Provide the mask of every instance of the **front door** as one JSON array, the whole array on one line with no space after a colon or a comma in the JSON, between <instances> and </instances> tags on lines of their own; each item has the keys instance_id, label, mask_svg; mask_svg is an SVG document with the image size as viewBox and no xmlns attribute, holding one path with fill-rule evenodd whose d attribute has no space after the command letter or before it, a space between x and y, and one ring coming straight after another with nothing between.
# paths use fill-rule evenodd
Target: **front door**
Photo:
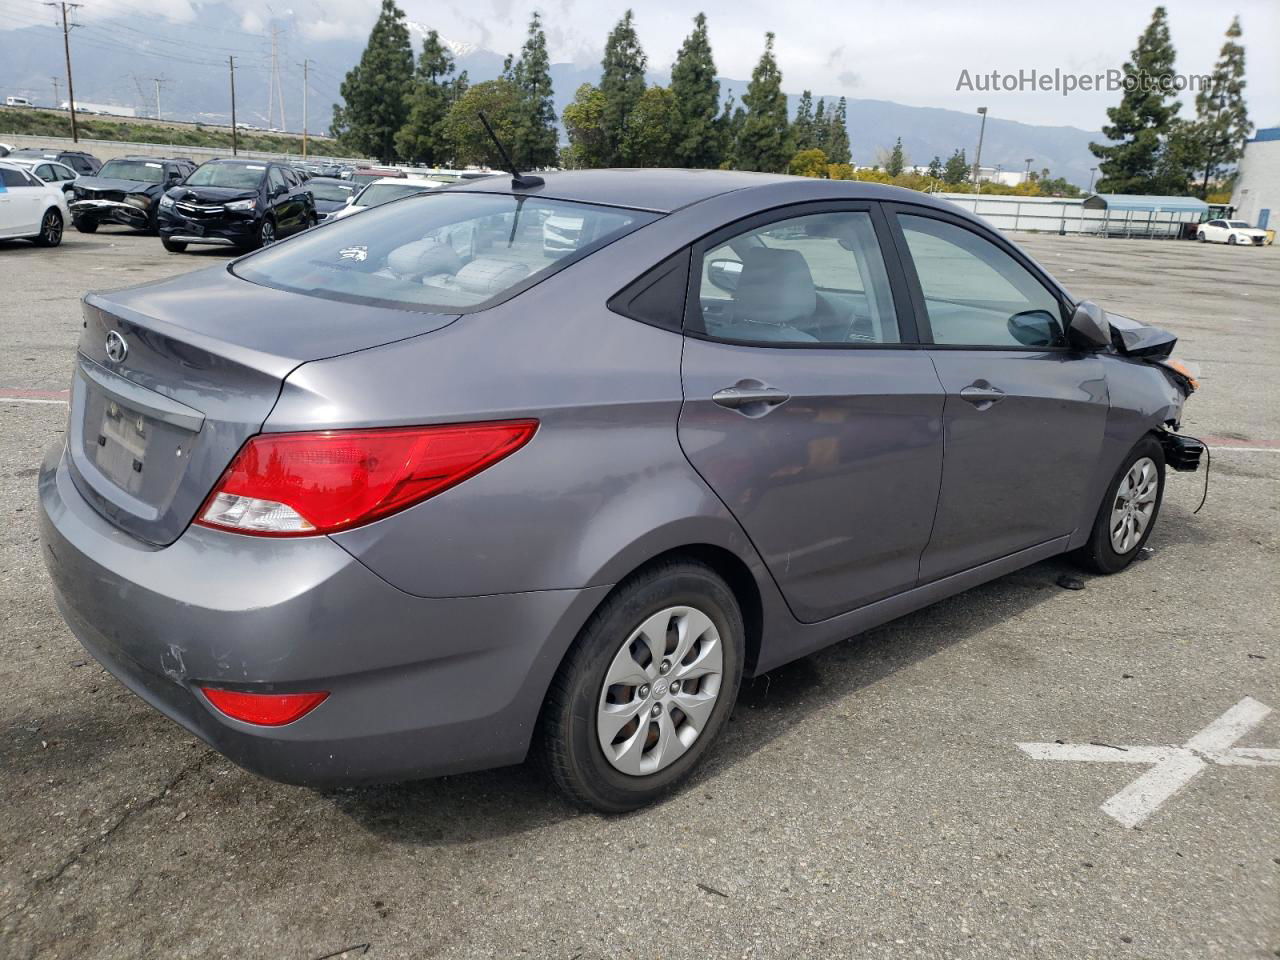
<instances>
[{"instance_id":1,"label":"front door","mask_svg":"<svg viewBox=\"0 0 1280 960\"><path fill-rule=\"evenodd\" d=\"M927 582L1071 533L1078 519L1103 440L1109 401L1101 358L1066 346L1064 300L1000 239L961 219L905 206L897 210L907 275L912 278L923 337L946 393L943 482L932 537L921 561L921 581Z\"/></svg>"},{"instance_id":2,"label":"front door","mask_svg":"<svg viewBox=\"0 0 1280 960\"><path fill-rule=\"evenodd\" d=\"M944 398L930 359L916 344L909 311L895 309L907 296L894 258L886 265L879 240L889 237L882 212L873 203L795 207L741 223L694 247L682 369L685 400L679 421L679 441L693 465L739 521L761 555L795 615L806 623L821 620L913 586L933 519L942 468L941 417Z\"/></svg>"}]
</instances>

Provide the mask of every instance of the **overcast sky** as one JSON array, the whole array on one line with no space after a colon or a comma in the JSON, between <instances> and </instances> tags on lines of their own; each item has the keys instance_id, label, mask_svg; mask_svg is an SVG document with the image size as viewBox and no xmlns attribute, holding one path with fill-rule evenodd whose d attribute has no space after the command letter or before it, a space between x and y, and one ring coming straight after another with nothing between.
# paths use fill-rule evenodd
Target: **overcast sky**
<instances>
[{"instance_id":1,"label":"overcast sky","mask_svg":"<svg viewBox=\"0 0 1280 960\"><path fill-rule=\"evenodd\" d=\"M980 92L955 89L963 69L976 74L1037 69L1092 74L1121 66L1150 17L1153 4L1099 0L996 2L965 4L935 0L786 2L775 0L708 0L696 6L670 0L650 0L635 7L640 38L654 68L668 69L698 7L706 13L719 74L746 80L759 57L765 30L773 30L785 89L967 110L986 104L992 115L1033 123L1099 129L1119 93ZM400 0L410 18L435 28L446 38L502 52L518 50L532 9L543 13L553 61L598 62L606 34L628 5L622 0L554 0L536 5L516 0ZM1280 125L1280 4L1275 0L1240 0L1231 6L1194 0L1166 2L1179 73L1206 73L1212 68L1233 12L1241 15L1247 54L1249 115L1258 126ZM291 7L305 38L366 37L378 10L378 0L294 0ZM86 0L78 16L91 18L144 11L176 20L187 19L202 0ZM240 29L261 32L267 6L260 0L227 0L241 15ZM290 7L290 0L276 0L271 7L279 14ZM1184 115L1194 108L1194 95L1184 95Z\"/></svg>"}]
</instances>

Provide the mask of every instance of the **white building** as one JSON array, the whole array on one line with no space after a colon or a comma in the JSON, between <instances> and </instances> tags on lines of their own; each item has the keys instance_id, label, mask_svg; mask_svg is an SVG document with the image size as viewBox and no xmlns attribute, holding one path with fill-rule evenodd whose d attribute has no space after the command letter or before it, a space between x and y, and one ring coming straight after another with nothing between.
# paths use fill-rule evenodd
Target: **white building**
<instances>
[{"instance_id":1,"label":"white building","mask_svg":"<svg viewBox=\"0 0 1280 960\"><path fill-rule=\"evenodd\" d=\"M1233 216L1260 228L1280 228L1280 126L1257 130L1255 137L1246 142L1244 153L1239 163L1238 174L1232 196Z\"/></svg>"}]
</instances>

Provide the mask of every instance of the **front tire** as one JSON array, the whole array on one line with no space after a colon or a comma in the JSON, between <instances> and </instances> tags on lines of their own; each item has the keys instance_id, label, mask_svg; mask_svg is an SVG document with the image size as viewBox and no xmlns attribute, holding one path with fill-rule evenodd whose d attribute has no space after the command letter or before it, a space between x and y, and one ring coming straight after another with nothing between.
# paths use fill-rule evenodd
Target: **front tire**
<instances>
[{"instance_id":1,"label":"front tire","mask_svg":"<svg viewBox=\"0 0 1280 960\"><path fill-rule=\"evenodd\" d=\"M1089 540L1076 554L1076 559L1087 569L1100 574L1118 573L1130 564L1148 540L1155 525L1162 502L1165 479L1165 461L1161 444L1154 438L1146 435L1127 455L1112 481L1097 514Z\"/></svg>"},{"instance_id":2,"label":"front tire","mask_svg":"<svg viewBox=\"0 0 1280 960\"><path fill-rule=\"evenodd\" d=\"M1228 245L1236 245L1237 241L1234 235L1229 236L1227 241Z\"/></svg>"},{"instance_id":3,"label":"front tire","mask_svg":"<svg viewBox=\"0 0 1280 960\"><path fill-rule=\"evenodd\" d=\"M98 221L88 218L73 218L73 224L78 232L88 234L95 233L98 229L99 225Z\"/></svg>"},{"instance_id":4,"label":"front tire","mask_svg":"<svg viewBox=\"0 0 1280 960\"><path fill-rule=\"evenodd\" d=\"M182 253L186 251L188 245L184 242L174 241L166 237L161 237L162 244L165 250L172 253Z\"/></svg>"},{"instance_id":5,"label":"front tire","mask_svg":"<svg viewBox=\"0 0 1280 960\"><path fill-rule=\"evenodd\" d=\"M54 208L49 208L42 219L40 232L34 239L35 246L43 247L56 247L63 241L64 223L60 211Z\"/></svg>"},{"instance_id":6,"label":"front tire","mask_svg":"<svg viewBox=\"0 0 1280 960\"><path fill-rule=\"evenodd\" d=\"M652 802L686 778L718 737L736 701L743 667L745 636L740 609L730 589L714 571L699 562L684 561L659 564L625 581L591 617L561 665L544 704L535 746L541 765L553 784L573 802L607 813L622 813Z\"/></svg>"},{"instance_id":7,"label":"front tire","mask_svg":"<svg viewBox=\"0 0 1280 960\"><path fill-rule=\"evenodd\" d=\"M265 217L255 233L254 244L255 249L260 249L271 245L275 243L277 238L275 222L269 217Z\"/></svg>"}]
</instances>

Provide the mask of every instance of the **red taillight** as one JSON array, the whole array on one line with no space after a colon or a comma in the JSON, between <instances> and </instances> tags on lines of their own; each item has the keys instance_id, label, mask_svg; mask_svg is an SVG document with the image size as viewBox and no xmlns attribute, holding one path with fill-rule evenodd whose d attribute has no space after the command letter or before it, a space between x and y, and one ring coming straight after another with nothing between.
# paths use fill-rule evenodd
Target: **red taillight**
<instances>
[{"instance_id":1,"label":"red taillight","mask_svg":"<svg viewBox=\"0 0 1280 960\"><path fill-rule=\"evenodd\" d=\"M470 424L255 435L243 446L198 514L197 524L265 536L300 536L336 532L365 524L427 499L471 477L518 450L534 435L538 421L528 420Z\"/></svg>"},{"instance_id":2,"label":"red taillight","mask_svg":"<svg viewBox=\"0 0 1280 960\"><path fill-rule=\"evenodd\" d=\"M286 694L262 693L253 693L202 687L202 691L211 704L222 713L234 719L259 726L280 726L296 721L316 707L330 695L326 692L290 693Z\"/></svg>"}]
</instances>

